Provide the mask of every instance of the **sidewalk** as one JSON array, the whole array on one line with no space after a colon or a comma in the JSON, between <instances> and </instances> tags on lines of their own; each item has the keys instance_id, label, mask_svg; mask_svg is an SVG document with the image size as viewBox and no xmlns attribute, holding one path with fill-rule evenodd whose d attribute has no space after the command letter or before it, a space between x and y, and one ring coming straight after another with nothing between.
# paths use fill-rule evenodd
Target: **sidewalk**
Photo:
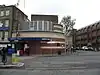
<instances>
[{"instance_id":1,"label":"sidewalk","mask_svg":"<svg viewBox=\"0 0 100 75\"><path fill-rule=\"evenodd\" d=\"M19 68L24 66L24 63L19 63L15 64L8 64L6 65L0 64L0 68Z\"/></svg>"},{"instance_id":2,"label":"sidewalk","mask_svg":"<svg viewBox=\"0 0 100 75\"><path fill-rule=\"evenodd\" d=\"M1 61L2 61L1 56L0 59L0 68L19 68L24 66L24 63L20 62L16 63L17 64L12 64L12 58L8 56L7 57L7 62L5 66Z\"/></svg>"}]
</instances>

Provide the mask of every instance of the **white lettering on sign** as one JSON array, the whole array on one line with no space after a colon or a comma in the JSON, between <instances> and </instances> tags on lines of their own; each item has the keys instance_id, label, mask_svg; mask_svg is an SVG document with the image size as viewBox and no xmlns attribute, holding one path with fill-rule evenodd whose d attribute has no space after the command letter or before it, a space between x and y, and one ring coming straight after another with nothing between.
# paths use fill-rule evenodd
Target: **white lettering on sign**
<instances>
[{"instance_id":1,"label":"white lettering on sign","mask_svg":"<svg viewBox=\"0 0 100 75\"><path fill-rule=\"evenodd\" d=\"M8 46L11 46L11 44L8 44Z\"/></svg>"},{"instance_id":2,"label":"white lettering on sign","mask_svg":"<svg viewBox=\"0 0 100 75\"><path fill-rule=\"evenodd\" d=\"M5 44L0 44L0 47L7 47L7 45Z\"/></svg>"},{"instance_id":3,"label":"white lettering on sign","mask_svg":"<svg viewBox=\"0 0 100 75\"><path fill-rule=\"evenodd\" d=\"M0 27L4 26L3 25L3 23L0 23Z\"/></svg>"},{"instance_id":4,"label":"white lettering on sign","mask_svg":"<svg viewBox=\"0 0 100 75\"><path fill-rule=\"evenodd\" d=\"M15 48L15 46L16 45L12 44L12 48Z\"/></svg>"},{"instance_id":5,"label":"white lettering on sign","mask_svg":"<svg viewBox=\"0 0 100 75\"><path fill-rule=\"evenodd\" d=\"M42 38L42 40L51 40L47 38L46 38Z\"/></svg>"}]
</instances>

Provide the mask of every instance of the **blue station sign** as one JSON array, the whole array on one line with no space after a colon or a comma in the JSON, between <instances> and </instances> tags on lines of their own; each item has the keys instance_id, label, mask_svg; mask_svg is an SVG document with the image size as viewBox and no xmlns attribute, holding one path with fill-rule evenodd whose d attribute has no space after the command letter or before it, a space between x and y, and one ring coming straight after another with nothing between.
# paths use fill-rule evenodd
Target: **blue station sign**
<instances>
[{"instance_id":1,"label":"blue station sign","mask_svg":"<svg viewBox=\"0 0 100 75\"><path fill-rule=\"evenodd\" d=\"M44 40L51 40L48 38L24 38L20 37L22 38L18 37L20 38L12 37L14 38L8 38L9 41L14 40L24 40L22 41L31 40L41 40L39 41Z\"/></svg>"},{"instance_id":2,"label":"blue station sign","mask_svg":"<svg viewBox=\"0 0 100 75\"><path fill-rule=\"evenodd\" d=\"M0 30L9 30L9 27L0 27Z\"/></svg>"}]
</instances>

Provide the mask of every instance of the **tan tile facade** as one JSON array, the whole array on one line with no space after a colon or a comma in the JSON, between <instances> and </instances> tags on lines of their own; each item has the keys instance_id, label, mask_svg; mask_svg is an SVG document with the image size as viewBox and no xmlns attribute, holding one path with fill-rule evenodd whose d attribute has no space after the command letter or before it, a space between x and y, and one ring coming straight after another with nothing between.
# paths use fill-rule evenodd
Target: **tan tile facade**
<instances>
[{"instance_id":1,"label":"tan tile facade","mask_svg":"<svg viewBox=\"0 0 100 75\"><path fill-rule=\"evenodd\" d=\"M31 38L29 37L34 38L49 38L51 39L47 41L45 40L27 40L28 42L28 44L30 48L30 54L48 54L53 53L54 54L58 52L60 50L62 52L64 52L65 48L64 50L65 40L65 38L63 34L62 33L48 32L19 32L19 36L17 37L24 38ZM51 42L53 41L55 43L48 43L48 42L52 41ZM13 37L15 37L15 34L13 34Z\"/></svg>"}]
</instances>

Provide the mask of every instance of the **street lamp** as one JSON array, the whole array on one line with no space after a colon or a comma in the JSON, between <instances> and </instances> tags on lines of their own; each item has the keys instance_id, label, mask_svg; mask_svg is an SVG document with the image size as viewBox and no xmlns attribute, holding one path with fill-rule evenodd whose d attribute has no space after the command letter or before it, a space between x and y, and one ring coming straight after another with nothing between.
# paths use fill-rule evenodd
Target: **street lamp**
<instances>
[{"instance_id":1,"label":"street lamp","mask_svg":"<svg viewBox=\"0 0 100 75\"><path fill-rule=\"evenodd\" d=\"M4 27L3 29L4 25L3 23L0 23L0 27L3 32L2 33L2 40L3 42L5 37L4 34Z\"/></svg>"},{"instance_id":2,"label":"street lamp","mask_svg":"<svg viewBox=\"0 0 100 75\"><path fill-rule=\"evenodd\" d=\"M72 45L74 50L75 44L74 46L75 43L74 38L75 40L74 35L74 28L73 27L75 24L76 19L73 19L71 23L72 33Z\"/></svg>"}]
</instances>

